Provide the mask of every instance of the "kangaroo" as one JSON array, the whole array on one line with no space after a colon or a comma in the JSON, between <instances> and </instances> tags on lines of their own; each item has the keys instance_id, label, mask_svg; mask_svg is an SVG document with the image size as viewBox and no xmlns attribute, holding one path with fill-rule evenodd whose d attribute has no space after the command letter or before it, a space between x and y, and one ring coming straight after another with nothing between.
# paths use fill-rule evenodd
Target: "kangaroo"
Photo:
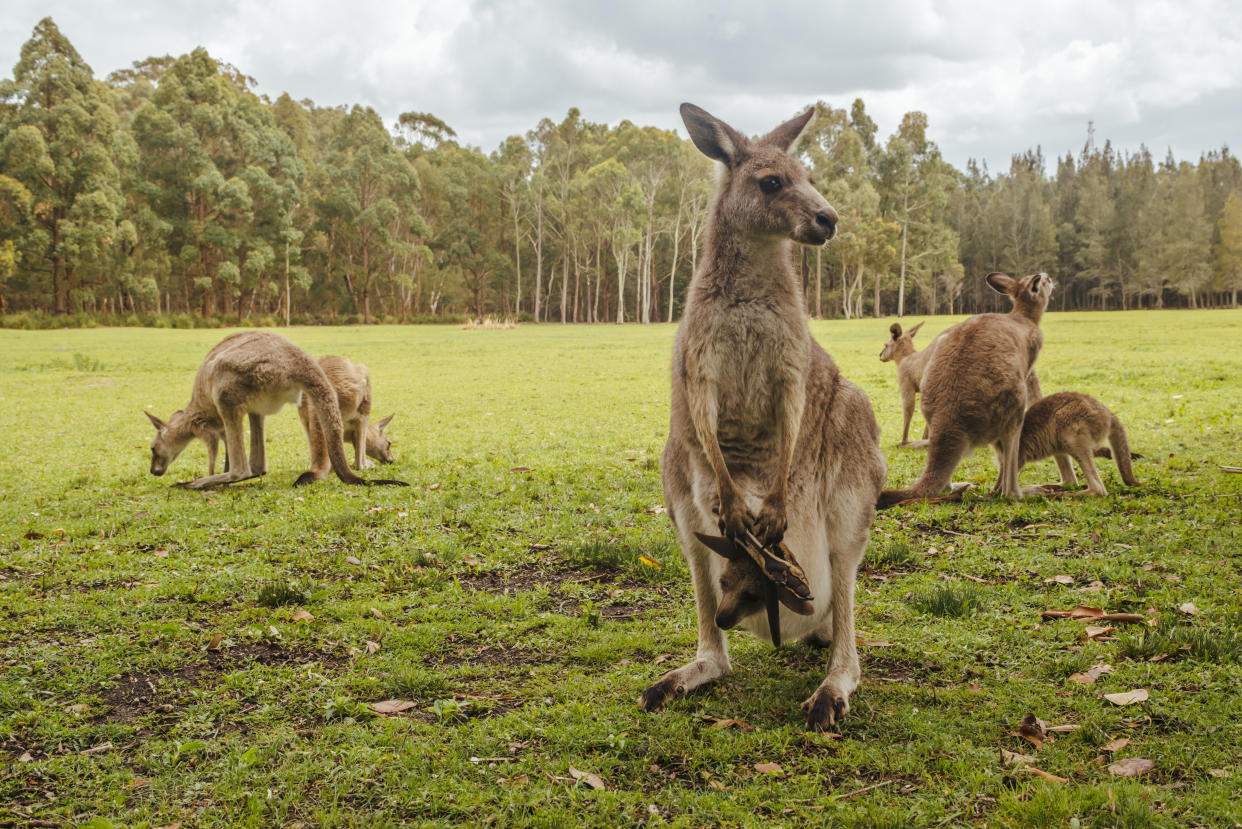
<instances>
[{"instance_id":1,"label":"kangaroo","mask_svg":"<svg viewBox=\"0 0 1242 829\"><path fill-rule=\"evenodd\" d=\"M344 454L340 413L335 392L322 369L308 354L281 336L261 331L247 331L229 335L210 351L196 374L189 405L164 421L147 413L158 432L151 445L151 474L161 477L190 441L197 437L207 443L211 468L207 476L176 484L194 490L229 484L266 474L264 417L278 412L286 403L296 403L302 393L311 398L318 421L328 437L328 449L333 470L347 484L404 484L394 481L368 481L351 472ZM227 454L226 471L215 475L211 433L217 436L223 432ZM248 417L250 432L250 456L246 456L242 417ZM310 482L309 471L300 476L295 485Z\"/></svg>"},{"instance_id":2,"label":"kangaroo","mask_svg":"<svg viewBox=\"0 0 1242 829\"><path fill-rule=\"evenodd\" d=\"M1093 460L1096 449L1107 441L1124 482L1131 487L1142 486L1133 473L1129 446L1125 430L1117 416L1096 399L1086 394L1074 392L1060 392L1042 398L1027 410L1022 428L1019 451L1020 466L1054 455L1070 455L1077 461L1087 481L1087 493L1098 496L1108 494ZM1061 486L1077 485L1072 466L1062 469ZM1027 495L1043 492L1040 487L1025 488Z\"/></svg>"},{"instance_id":3,"label":"kangaroo","mask_svg":"<svg viewBox=\"0 0 1242 829\"><path fill-rule=\"evenodd\" d=\"M643 692L638 704L648 711L731 672L725 630L738 625L768 640L780 627L764 620L762 597L769 584L753 560L711 549L702 539L723 530L725 542L750 537L767 546L783 541L796 554L815 597L770 611L792 636L833 645L827 676L802 706L809 729L825 729L845 716L860 678L854 626L854 593L857 567L865 549L885 469L875 417L864 392L842 378L833 360L810 335L800 285L791 264L792 243L821 246L834 235L838 217L790 152L813 115L813 109L752 140L695 105L683 104L680 112L695 147L721 164L706 228L703 255L690 284L672 358L670 432L661 460L664 503L690 568L697 610L698 645L695 660L666 674Z\"/></svg>"},{"instance_id":4,"label":"kangaroo","mask_svg":"<svg viewBox=\"0 0 1242 829\"><path fill-rule=\"evenodd\" d=\"M939 336L922 351L915 350L913 338L925 323L921 322L904 333L899 323L893 323L890 328L891 338L885 344L879 356L881 362L896 361L899 390L902 398L903 430L899 448L921 448L928 444L928 428L925 423L922 439L913 442L909 441L909 428L915 406L916 396L919 392L924 371L928 361L939 342Z\"/></svg>"},{"instance_id":5,"label":"kangaroo","mask_svg":"<svg viewBox=\"0 0 1242 829\"><path fill-rule=\"evenodd\" d=\"M389 438L384 434L384 430L394 415L390 415L377 422L369 422L372 405L372 390L367 366L337 356L328 355L319 358L318 362L336 392L343 424L343 438L354 446L355 469L360 470L374 466L368 456L382 463L392 463L394 459ZM311 473L318 480L326 475L330 465L326 436L312 412L309 396L303 396L299 404L298 412L308 439L311 455Z\"/></svg>"},{"instance_id":6,"label":"kangaroo","mask_svg":"<svg viewBox=\"0 0 1242 829\"><path fill-rule=\"evenodd\" d=\"M878 506L882 509L908 499L936 497L951 481L952 474L966 453L976 446L993 445L999 468L996 490L1006 497L1021 498L1023 493L1018 481L1018 449L1024 413L1032 396L1038 394L1038 377L1032 377L1032 368L1044 341L1039 325L1055 283L1043 272L1018 279L996 272L985 277L991 288L1012 298L1013 306L1009 314L989 313L972 316L941 335L940 342L929 360L922 379L922 408L930 430L928 456L923 475L908 489L883 491Z\"/></svg>"}]
</instances>

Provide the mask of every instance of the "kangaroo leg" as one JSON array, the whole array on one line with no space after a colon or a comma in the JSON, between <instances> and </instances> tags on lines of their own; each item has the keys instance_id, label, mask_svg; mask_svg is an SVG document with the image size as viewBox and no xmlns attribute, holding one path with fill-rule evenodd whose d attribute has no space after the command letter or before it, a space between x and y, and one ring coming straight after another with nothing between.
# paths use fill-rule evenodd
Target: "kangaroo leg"
<instances>
[{"instance_id":1,"label":"kangaroo leg","mask_svg":"<svg viewBox=\"0 0 1242 829\"><path fill-rule=\"evenodd\" d=\"M213 433L204 439L208 458L208 475L214 475L218 454L219 439Z\"/></svg>"},{"instance_id":2,"label":"kangaroo leg","mask_svg":"<svg viewBox=\"0 0 1242 829\"><path fill-rule=\"evenodd\" d=\"M1024 494L1019 484L1019 457L1021 425L998 441L998 460L999 466L998 483L1000 494L1005 497L1014 498L1021 498Z\"/></svg>"},{"instance_id":3,"label":"kangaroo leg","mask_svg":"<svg viewBox=\"0 0 1242 829\"><path fill-rule=\"evenodd\" d=\"M179 482L177 486L196 490L234 483L253 477L245 451L245 442L243 426L243 410L238 407L221 407L221 415L224 427L226 451L231 462L229 470L221 474L213 474L187 482Z\"/></svg>"},{"instance_id":4,"label":"kangaroo leg","mask_svg":"<svg viewBox=\"0 0 1242 829\"><path fill-rule=\"evenodd\" d=\"M357 431L353 443L355 454L355 469L360 470L368 468L372 465L366 455L366 440L368 421L368 415L360 412L357 424Z\"/></svg>"},{"instance_id":5,"label":"kangaroo leg","mask_svg":"<svg viewBox=\"0 0 1242 829\"><path fill-rule=\"evenodd\" d=\"M909 429L915 406L915 393L904 388L901 391L903 415L903 429L901 439L899 446L907 446L909 443Z\"/></svg>"},{"instance_id":6,"label":"kangaroo leg","mask_svg":"<svg viewBox=\"0 0 1242 829\"><path fill-rule=\"evenodd\" d=\"M812 695L803 704L808 728L816 731L825 730L840 721L849 712L849 698L858 686L861 675L855 638L854 599L857 568L865 550L868 536L869 518L860 531L839 541L830 547L831 567L831 588L833 644L827 676ZM853 515L867 514L864 505L851 511ZM851 514L841 510L840 515Z\"/></svg>"},{"instance_id":7,"label":"kangaroo leg","mask_svg":"<svg viewBox=\"0 0 1242 829\"><path fill-rule=\"evenodd\" d=\"M251 475L256 477L266 474L264 423L263 416L252 412L248 415L250 430L250 452L249 456Z\"/></svg>"},{"instance_id":8,"label":"kangaroo leg","mask_svg":"<svg viewBox=\"0 0 1242 829\"><path fill-rule=\"evenodd\" d=\"M971 447L971 442L964 434L947 425L939 425L932 432L925 469L919 479L907 489L897 490L884 490L881 494L877 505L881 510L905 500L936 497L950 484L953 473Z\"/></svg>"},{"instance_id":9,"label":"kangaroo leg","mask_svg":"<svg viewBox=\"0 0 1242 829\"><path fill-rule=\"evenodd\" d=\"M1060 476L1060 483L1063 488L1073 487L1077 485L1077 479L1069 455L1061 453L1057 453L1054 457Z\"/></svg>"},{"instance_id":10,"label":"kangaroo leg","mask_svg":"<svg viewBox=\"0 0 1242 829\"><path fill-rule=\"evenodd\" d=\"M715 623L717 604L710 561L712 553L688 532L682 538L683 549L687 550L696 602L698 642L695 660L681 667L669 671L659 680L644 691L639 700L640 707L648 711L658 710L667 702L731 672L725 633ZM692 505L686 512L696 512ZM710 528L704 527L700 530L710 532Z\"/></svg>"},{"instance_id":11,"label":"kangaroo leg","mask_svg":"<svg viewBox=\"0 0 1242 829\"><path fill-rule=\"evenodd\" d=\"M311 470L298 479L304 484L320 480L325 477L330 467L326 441L326 437L318 418L310 411L309 402L299 407L298 412L306 434L311 461ZM308 397L304 395L304 401L309 401Z\"/></svg>"},{"instance_id":12,"label":"kangaroo leg","mask_svg":"<svg viewBox=\"0 0 1242 829\"><path fill-rule=\"evenodd\" d=\"M1082 469L1087 485L1087 492L1092 495L1099 496L1107 495L1107 491L1101 479L1093 459L1093 451L1075 451L1075 458Z\"/></svg>"}]
</instances>

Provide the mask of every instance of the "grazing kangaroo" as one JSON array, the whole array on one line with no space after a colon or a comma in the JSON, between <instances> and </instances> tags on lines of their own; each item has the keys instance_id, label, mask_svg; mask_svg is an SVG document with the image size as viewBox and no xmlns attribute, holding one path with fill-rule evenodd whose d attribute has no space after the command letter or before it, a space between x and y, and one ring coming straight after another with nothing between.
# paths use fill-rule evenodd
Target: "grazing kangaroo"
<instances>
[{"instance_id":1,"label":"grazing kangaroo","mask_svg":"<svg viewBox=\"0 0 1242 829\"><path fill-rule=\"evenodd\" d=\"M903 431L898 447L919 448L928 445L928 428L925 423L922 439L913 442L909 442L909 428L915 406L916 396L919 392L924 370L939 341L938 337L922 351L915 350L913 338L925 323L921 322L904 333L899 323L893 323L890 328L891 338L885 344L879 356L881 362L895 361L897 365L898 383L902 401L903 421Z\"/></svg>"},{"instance_id":2,"label":"grazing kangaroo","mask_svg":"<svg viewBox=\"0 0 1242 829\"><path fill-rule=\"evenodd\" d=\"M354 468L360 470L374 466L368 456L382 463L392 463L394 459L390 441L383 431L395 415L390 415L377 422L369 422L372 405L372 390L367 367L338 356L326 355L317 360L336 393L342 418L344 440L353 444L355 459ZM316 481L325 476L330 466L330 461L326 436L317 418L313 416L309 397L304 395L299 404L298 412L308 439L311 455L311 473Z\"/></svg>"},{"instance_id":3,"label":"grazing kangaroo","mask_svg":"<svg viewBox=\"0 0 1242 829\"><path fill-rule=\"evenodd\" d=\"M278 412L286 403L297 403L300 395L310 396L318 421L328 437L328 448L333 470L347 484L403 484L395 481L367 481L351 472L344 453L340 412L334 390L319 364L287 339L269 332L249 331L229 335L210 351L196 374L189 404L164 421L147 413L158 433L152 443L151 474L161 477L193 438L204 439L211 459L212 439L207 434L223 432L227 454L227 471L177 484L194 490L229 484L266 474L264 417ZM245 454L243 418L248 418L250 430L250 455ZM308 473L304 473L294 485L308 482Z\"/></svg>"},{"instance_id":4,"label":"grazing kangaroo","mask_svg":"<svg viewBox=\"0 0 1242 829\"><path fill-rule=\"evenodd\" d=\"M1108 494L1092 458L1096 449L1108 441L1122 478L1128 486L1136 487L1141 485L1134 475L1126 432L1117 416L1094 397L1078 392L1060 392L1042 398L1027 410L1021 431L1019 463L1023 465L1054 455L1070 455L1077 461L1087 481L1087 493L1099 496ZM1072 467L1067 464L1062 470L1062 486L1077 485ZM1028 494L1039 494L1043 488L1035 487L1023 490Z\"/></svg>"},{"instance_id":5,"label":"grazing kangaroo","mask_svg":"<svg viewBox=\"0 0 1242 829\"><path fill-rule=\"evenodd\" d=\"M792 242L820 246L833 236L838 215L811 183L808 173L790 153L814 112L809 111L781 125L762 138L749 139L697 106L683 104L680 111L694 145L723 166L715 187L700 264L692 278L672 360L670 433L661 460L665 504L691 571L697 610L698 645L695 660L666 674L643 692L639 705L648 711L731 672L725 630L739 624L762 638L771 638L778 626L764 620L764 592L770 582L750 558L715 552L699 539L721 530L732 541L751 536L769 547L782 540L797 555L814 600L789 602L770 611L792 637L833 644L827 676L803 706L808 728L824 729L844 717L860 678L854 626L854 593L857 567L865 548L886 466L878 446L879 428L864 392L842 378L834 362L809 333L800 285L791 265Z\"/></svg>"},{"instance_id":6,"label":"grazing kangaroo","mask_svg":"<svg viewBox=\"0 0 1242 829\"><path fill-rule=\"evenodd\" d=\"M883 491L878 506L882 509L908 499L936 497L951 481L952 474L966 453L977 446L992 445L996 453L999 470L996 490L1006 497L1021 498L1023 494L1018 482L1018 453L1023 417L1031 397L1038 393L1038 378L1032 376L1032 368L1044 341L1039 325L1055 283L1046 273L1034 274L1018 280L996 272L985 277L991 288L1012 298L1013 307L1008 314L988 313L973 316L943 333L922 378L922 408L930 430L928 456L923 475L908 489Z\"/></svg>"}]
</instances>

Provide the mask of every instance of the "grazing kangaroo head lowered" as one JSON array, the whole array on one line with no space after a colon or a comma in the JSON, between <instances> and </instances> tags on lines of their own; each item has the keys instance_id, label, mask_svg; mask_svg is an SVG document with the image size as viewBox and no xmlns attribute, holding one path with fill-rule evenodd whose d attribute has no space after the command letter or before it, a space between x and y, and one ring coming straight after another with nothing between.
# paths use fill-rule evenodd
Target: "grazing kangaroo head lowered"
<instances>
[{"instance_id":1,"label":"grazing kangaroo head lowered","mask_svg":"<svg viewBox=\"0 0 1242 829\"><path fill-rule=\"evenodd\" d=\"M660 462L665 505L691 572L697 609L698 647L694 661L668 672L644 691L639 704L648 711L731 672L725 631L738 626L779 646L783 636L833 643L827 676L803 705L808 728L824 729L844 717L860 677L854 632L854 585L885 470L874 415L863 392L842 378L834 362L810 335L800 283L792 263L793 243L821 245L835 235L838 217L792 152L813 114L811 109L753 140L696 106L684 103L680 111L693 143L720 165L700 258L690 286L672 357L670 431Z\"/></svg>"},{"instance_id":2,"label":"grazing kangaroo head lowered","mask_svg":"<svg viewBox=\"0 0 1242 829\"><path fill-rule=\"evenodd\" d=\"M161 477L194 438L200 438L206 443L214 465L214 459L218 438L213 430L196 423L184 410L178 410L169 417L167 422L148 412L144 413L158 432L151 444L151 456L150 474Z\"/></svg>"},{"instance_id":3,"label":"grazing kangaroo head lowered","mask_svg":"<svg viewBox=\"0 0 1242 829\"><path fill-rule=\"evenodd\" d=\"M392 450L392 442L384 430L396 414L390 414L377 422L368 424L366 439L366 455L382 464L391 464L395 462L395 457Z\"/></svg>"},{"instance_id":4,"label":"grazing kangaroo head lowered","mask_svg":"<svg viewBox=\"0 0 1242 829\"><path fill-rule=\"evenodd\" d=\"M899 362L906 356L915 353L913 338L925 323L921 322L904 333L899 323L893 323L890 328L891 338L886 341L879 356L880 361L885 362L895 360Z\"/></svg>"}]
</instances>

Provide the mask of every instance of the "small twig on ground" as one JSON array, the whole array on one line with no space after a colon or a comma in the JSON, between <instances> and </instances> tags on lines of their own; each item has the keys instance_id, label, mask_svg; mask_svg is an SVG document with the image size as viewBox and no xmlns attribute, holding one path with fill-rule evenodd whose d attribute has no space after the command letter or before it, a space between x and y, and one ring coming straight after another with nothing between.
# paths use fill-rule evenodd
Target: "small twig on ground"
<instances>
[{"instance_id":1,"label":"small twig on ground","mask_svg":"<svg viewBox=\"0 0 1242 829\"><path fill-rule=\"evenodd\" d=\"M1238 474L1242 474L1242 467L1239 467L1222 465L1218 467L1224 472Z\"/></svg>"},{"instance_id":2,"label":"small twig on ground","mask_svg":"<svg viewBox=\"0 0 1242 829\"><path fill-rule=\"evenodd\" d=\"M846 799L873 789L889 785L894 781L888 780L884 781L855 790L842 795L840 795L838 799Z\"/></svg>"}]
</instances>

